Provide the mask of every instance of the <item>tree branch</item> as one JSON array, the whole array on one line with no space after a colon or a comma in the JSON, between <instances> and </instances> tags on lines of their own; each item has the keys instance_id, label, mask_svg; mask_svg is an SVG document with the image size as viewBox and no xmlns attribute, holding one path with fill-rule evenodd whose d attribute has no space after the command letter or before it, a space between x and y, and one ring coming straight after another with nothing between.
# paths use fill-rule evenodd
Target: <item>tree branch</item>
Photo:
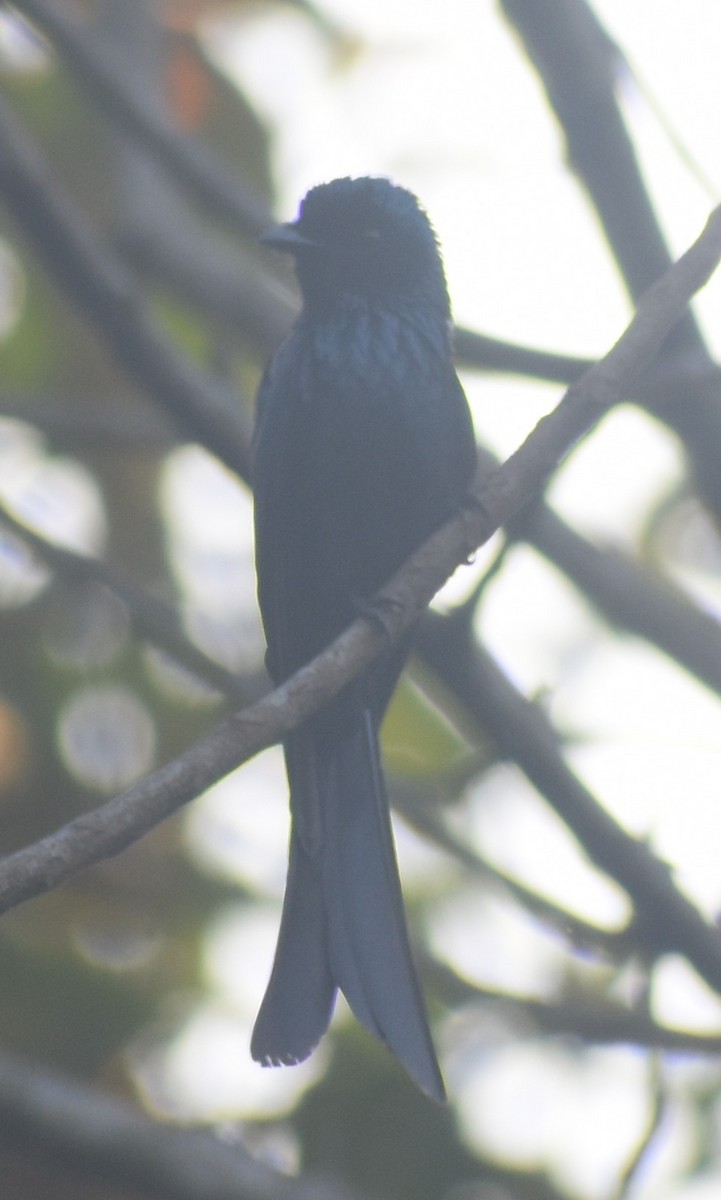
<instances>
[{"instance_id":1,"label":"tree branch","mask_svg":"<svg viewBox=\"0 0 721 1200\"><path fill-rule=\"evenodd\" d=\"M114 1187L141 1188L144 1194L176 1200L352 1200L359 1197L344 1184L310 1177L291 1178L252 1158L240 1142L229 1144L206 1131L159 1124L133 1108L69 1078L30 1065L4 1053L0 1057L0 1138L27 1143L36 1154L39 1146L45 1155L57 1155L64 1163L85 1174L111 1180Z\"/></svg>"},{"instance_id":2,"label":"tree branch","mask_svg":"<svg viewBox=\"0 0 721 1200\"><path fill-rule=\"evenodd\" d=\"M120 395L120 388L117 395L108 396L100 407L95 397L76 395L72 398L62 392L54 394L31 391L0 391L0 418L10 418L33 426L47 437L54 446L77 450L143 451L150 454L164 454L177 443L177 432L163 413L140 402L133 404L128 394Z\"/></svg>"},{"instance_id":3,"label":"tree branch","mask_svg":"<svg viewBox=\"0 0 721 1200\"><path fill-rule=\"evenodd\" d=\"M450 855L469 873L513 900L533 916L534 920L548 927L575 946L617 960L627 957L635 946L629 928L616 930L605 928L579 917L489 862L465 839L453 832L444 818L439 804L430 802L418 785L406 788L395 783L391 793L391 803L407 824L424 838ZM432 620L446 623L454 621L452 617L440 617L434 614ZM469 689L464 689L464 701L471 699ZM420 634L421 654L425 638ZM437 661L433 669L440 679Z\"/></svg>"},{"instance_id":4,"label":"tree branch","mask_svg":"<svg viewBox=\"0 0 721 1200\"><path fill-rule=\"evenodd\" d=\"M234 472L247 475L250 434L243 426L243 410L234 391L184 358L150 318L136 290L133 279L107 244L94 231L48 169L38 151L7 108L0 104L0 195L47 268L58 280L65 296L70 296L113 353L120 366L140 383L171 417L184 434L203 443Z\"/></svg>"},{"instance_id":5,"label":"tree branch","mask_svg":"<svg viewBox=\"0 0 721 1200\"><path fill-rule=\"evenodd\" d=\"M569 159L592 201L632 297L637 297L666 270L672 260L641 173L616 93L620 53L585 0L502 0L502 9L522 39L530 61L537 70L566 139ZM721 407L719 403L718 377L708 385L684 388L674 396L664 396L662 404L648 404L683 440L691 455L700 491L716 515L721 517L721 491L718 464L721 453ZM673 351L693 361L695 372L702 375L712 363L693 316L687 313L673 337Z\"/></svg>"},{"instance_id":6,"label":"tree branch","mask_svg":"<svg viewBox=\"0 0 721 1200\"><path fill-rule=\"evenodd\" d=\"M214 215L228 223L240 233L255 239L268 227L271 217L267 207L238 174L216 157L205 145L181 133L129 85L126 70L109 43L90 34L78 23L64 15L59 5L42 0L17 0L15 7L27 16L48 38L65 60L82 86L86 87L110 120L122 125L123 129L148 150L182 186Z\"/></svg>"},{"instance_id":7,"label":"tree branch","mask_svg":"<svg viewBox=\"0 0 721 1200\"><path fill-rule=\"evenodd\" d=\"M540 499L505 526L509 537L522 539L534 547L565 574L583 596L611 625L639 636L659 649L721 695L721 624L717 618L697 605L673 581L616 549L599 547L580 535ZM484 450L479 450L483 460L496 465L495 460Z\"/></svg>"},{"instance_id":8,"label":"tree branch","mask_svg":"<svg viewBox=\"0 0 721 1200\"><path fill-rule=\"evenodd\" d=\"M561 795L568 809L576 813L580 794L582 807L603 814L601 807L566 767L558 749L558 739L538 710L528 705L483 653L468 652L452 619L434 616L427 616L418 636L418 652L495 738L503 753L515 759L530 779L558 809ZM107 565L52 545L7 514L0 514L4 523L28 542L53 569L61 571L65 578L92 579L106 585L127 604L137 630L164 647L172 656L232 698L247 699L249 683L216 665L180 635L175 612L126 584ZM422 825L424 833L474 870L489 872L525 906L575 941L600 947L615 955L628 953L635 941L630 929L614 933L587 925L482 863L454 839L432 814L399 805L412 824ZM673 636L683 643L685 630L701 660L709 659L709 682L714 683L714 647L719 635L717 624L676 597L661 595L662 624L681 622ZM616 837L626 835L608 824L599 836L613 874L618 879ZM590 564L592 582L603 575L607 557L584 543L580 566ZM592 858L597 856L598 830L587 840L588 829L581 815L576 821L564 817ZM622 570L620 580L604 584L612 597L611 605L622 613L626 579ZM638 581L632 570L629 577L636 599L642 602L645 593L638 594ZM658 588L649 584L652 626ZM539 514L542 521L556 520L548 509ZM645 945L653 954L659 947L644 936ZM707 621L714 636L708 641ZM653 858L646 863L655 872ZM573 534L567 529L562 542ZM625 875L618 880L628 886Z\"/></svg>"},{"instance_id":9,"label":"tree branch","mask_svg":"<svg viewBox=\"0 0 721 1200\"><path fill-rule=\"evenodd\" d=\"M636 300L668 267L671 259L640 172L633 144L625 125L615 93L622 57L619 47L611 39L585 0L501 0L501 8L524 42L527 55L539 75L567 142L569 162L590 195L631 294Z\"/></svg>"},{"instance_id":10,"label":"tree branch","mask_svg":"<svg viewBox=\"0 0 721 1200\"><path fill-rule=\"evenodd\" d=\"M0 523L25 542L43 562L69 582L95 582L107 587L125 606L136 634L147 638L170 655L173 659L236 703L246 703L257 696L258 688L251 687L249 680L227 669L204 652L184 635L177 609L132 585L108 564L52 543L21 522L0 502Z\"/></svg>"},{"instance_id":11,"label":"tree branch","mask_svg":"<svg viewBox=\"0 0 721 1200\"><path fill-rule=\"evenodd\" d=\"M452 672L456 693L477 719L486 736L490 734L504 756L518 765L578 840L588 857L604 872L619 883L635 903L636 916L633 928L635 943L651 958L667 952L681 952L714 989L721 992L721 939L717 928L707 923L692 903L673 886L669 867L650 853L645 843L627 835L566 765L558 749L558 737L539 709L519 694L488 654L468 640L465 646L436 614L429 614L421 629L419 639L420 652L433 670Z\"/></svg>"},{"instance_id":12,"label":"tree branch","mask_svg":"<svg viewBox=\"0 0 721 1200\"><path fill-rule=\"evenodd\" d=\"M721 258L721 208L716 209L696 243L642 300L630 327L611 351L572 388L554 413L543 419L515 454L479 484L470 506L425 542L383 590L383 630L375 620L361 617L322 654L265 699L223 722L206 738L126 792L0 863L0 910L5 910L53 887L83 867L121 851L186 802L265 747L279 740L326 702L394 638L413 625L437 589L460 561L526 504L567 451L622 396L629 383L657 351L696 290L704 284ZM625 837L604 813L597 853L603 867L619 874L608 849L616 845L635 872L647 865L640 846L630 855ZM716 932L708 928L706 941L692 961L721 984L721 950ZM642 869L640 886L656 912L659 897L668 898L655 877L648 892ZM698 914L687 904L683 924L697 934ZM676 920L667 933L674 945L680 929ZM576 812L563 813L574 828L579 824ZM600 825L595 811L591 815L591 832Z\"/></svg>"},{"instance_id":13,"label":"tree branch","mask_svg":"<svg viewBox=\"0 0 721 1200\"><path fill-rule=\"evenodd\" d=\"M460 1006L470 1003L501 1005L508 1013L510 1022L517 1017L533 1023L542 1035L578 1037L586 1043L600 1045L627 1044L649 1049L683 1053L701 1056L721 1056L721 1036L688 1033L659 1025L644 1012L629 1008L611 999L599 997L597 992L578 995L553 1002L484 986L468 981L446 965L426 954L421 959L424 975L447 1003Z\"/></svg>"}]
</instances>

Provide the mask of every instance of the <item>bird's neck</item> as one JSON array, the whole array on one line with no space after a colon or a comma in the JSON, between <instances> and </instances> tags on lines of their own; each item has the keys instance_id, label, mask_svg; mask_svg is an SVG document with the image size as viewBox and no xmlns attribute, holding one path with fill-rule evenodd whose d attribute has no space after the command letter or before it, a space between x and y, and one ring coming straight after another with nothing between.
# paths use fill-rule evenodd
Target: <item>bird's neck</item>
<instances>
[{"instance_id":1,"label":"bird's neck","mask_svg":"<svg viewBox=\"0 0 721 1200\"><path fill-rule=\"evenodd\" d=\"M405 328L430 343L441 352L448 352L450 345L451 316L446 296L438 297L437 291L431 296L423 294L410 297L406 295L386 296L381 300L375 297L335 291L332 295L328 293L305 294L301 321L311 334L318 333L322 336L374 338L382 335L384 328L390 337L394 331Z\"/></svg>"},{"instance_id":2,"label":"bird's neck","mask_svg":"<svg viewBox=\"0 0 721 1200\"><path fill-rule=\"evenodd\" d=\"M393 306L364 303L353 297L338 299L334 305L321 309L304 307L299 323L302 340L318 370L343 371L349 380L364 381L392 376L397 372L399 364L425 361L429 368L434 361L440 367L451 359L450 323L444 310L432 309L427 305L410 304Z\"/></svg>"}]
</instances>

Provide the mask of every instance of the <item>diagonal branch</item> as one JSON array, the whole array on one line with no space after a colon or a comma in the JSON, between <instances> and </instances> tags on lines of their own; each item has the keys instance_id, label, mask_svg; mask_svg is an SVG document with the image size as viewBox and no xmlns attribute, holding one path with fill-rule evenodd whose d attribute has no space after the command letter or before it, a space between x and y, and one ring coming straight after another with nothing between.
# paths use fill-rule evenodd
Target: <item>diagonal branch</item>
<instances>
[{"instance_id":1,"label":"diagonal branch","mask_svg":"<svg viewBox=\"0 0 721 1200\"><path fill-rule=\"evenodd\" d=\"M413 788L404 789L395 782L391 795L392 806L410 827L435 846L445 851L470 874L512 899L537 921L554 931L571 944L616 960L627 957L635 946L630 928L609 929L585 920L521 882L512 875L487 861L479 851L451 829L441 812L438 803L430 804L421 792L415 780ZM444 623L453 622L453 617L442 617L434 613L430 620ZM469 690L464 688L464 701L474 700ZM421 650L429 639L421 633ZM434 672L441 678L436 664Z\"/></svg>"},{"instance_id":2,"label":"diagonal branch","mask_svg":"<svg viewBox=\"0 0 721 1200\"><path fill-rule=\"evenodd\" d=\"M652 958L669 951L683 954L714 989L721 992L721 938L717 929L708 924L691 902L674 887L669 867L651 854L644 843L628 835L595 799L565 762L558 749L558 737L539 709L518 693L491 657L476 645L462 643L435 614L430 614L422 628L419 646L425 661L434 670L452 672L456 693L509 760L517 764L569 828L592 861L623 887L635 904L634 942Z\"/></svg>"},{"instance_id":3,"label":"diagonal branch","mask_svg":"<svg viewBox=\"0 0 721 1200\"><path fill-rule=\"evenodd\" d=\"M172 606L127 581L109 564L53 543L20 521L0 501L0 524L28 545L42 562L69 582L84 583L90 581L101 584L110 590L124 605L136 634L146 638L169 654L175 661L236 703L245 703L258 694L258 687L253 688L250 678L236 674L205 653L184 634L179 612Z\"/></svg>"},{"instance_id":4,"label":"diagonal branch","mask_svg":"<svg viewBox=\"0 0 721 1200\"><path fill-rule=\"evenodd\" d=\"M501 0L501 7L523 41L526 52L539 75L566 140L569 160L590 198L630 293L636 298L667 269L672 260L645 183L618 97L620 52L603 29L587 0ZM718 377L702 380L712 361L691 313L685 315L672 340L674 354L689 361L700 378L697 387L682 386L675 395L665 395L661 405L649 402L648 406L680 436L692 457L700 493L716 515L721 514L718 463L721 452L721 416Z\"/></svg>"},{"instance_id":5,"label":"diagonal branch","mask_svg":"<svg viewBox=\"0 0 721 1200\"><path fill-rule=\"evenodd\" d=\"M15 6L45 34L74 73L79 82L86 88L112 121L118 123L152 154L179 183L214 215L228 223L241 233L256 239L269 224L270 215L262 200L241 177L203 145L177 130L129 84L124 64L107 40L102 41L63 13L58 3L45 0L16 0Z\"/></svg>"},{"instance_id":6,"label":"diagonal branch","mask_svg":"<svg viewBox=\"0 0 721 1200\"><path fill-rule=\"evenodd\" d=\"M72 200L65 195L30 138L5 106L0 104L0 197L50 272L60 280L64 295L69 296L114 354L121 367L139 382L185 434L203 443L236 473L247 474L249 434L243 427L243 411L233 390L183 357L153 321L137 292L133 279L109 245L96 234Z\"/></svg>"},{"instance_id":7,"label":"diagonal branch","mask_svg":"<svg viewBox=\"0 0 721 1200\"><path fill-rule=\"evenodd\" d=\"M579 591L584 600L595 608L610 625L636 635L657 647L721 696L721 621L693 601L672 579L612 547L601 548L585 538L563 520L542 500L523 512L506 527L506 534L513 539L520 538L536 548L546 559L560 569ZM481 449L482 461L495 462L495 458Z\"/></svg>"},{"instance_id":8,"label":"diagonal branch","mask_svg":"<svg viewBox=\"0 0 721 1200\"><path fill-rule=\"evenodd\" d=\"M581 181L599 215L605 233L631 295L637 299L651 283L668 268L671 258L646 187L616 93L622 60L621 51L605 31L587 0L501 0L501 9L522 40L527 55L540 78L565 137L569 164Z\"/></svg>"},{"instance_id":9,"label":"diagonal branch","mask_svg":"<svg viewBox=\"0 0 721 1200\"><path fill-rule=\"evenodd\" d=\"M475 716L483 730L491 733L503 754L514 759L527 776L562 814L592 859L605 852L607 868L618 877L619 861L615 840L620 832L609 825L597 800L582 787L563 761L556 736L540 713L506 681L488 656L465 644L466 626L458 627L458 617L428 614L420 629L417 643L420 656ZM248 699L252 681L221 668L180 635L177 613L130 585L105 564L57 547L22 525L0 508L0 520L26 541L48 565L68 579L93 579L110 588L127 606L136 629L171 653L173 657L233 699ZM699 676L720 688L714 648L719 636L718 623L672 593L666 595L648 581L646 592L633 570L625 573L620 559L620 578L601 582L601 604L625 621L623 600L630 588L641 606L645 596L650 606L648 617L652 633L667 629L678 651L688 642L689 653L678 660L698 659ZM614 933L591 927L484 864L480 864L468 848L454 840L434 813L410 809L395 796L394 803L412 824L421 825L426 835L474 870L490 873L537 915L583 944L601 946L614 954L624 953L640 940L652 954L659 952L659 942L643 927ZM608 566L607 557L581 541L580 569L596 583ZM531 525L558 521L544 507L531 516ZM601 834L583 818L583 812L601 813ZM635 881L622 874L621 881L635 895ZM655 873L654 860L643 857L642 866ZM575 535L567 529L561 545ZM699 926L694 922L690 935L694 940ZM701 926L701 938L706 940L706 926Z\"/></svg>"},{"instance_id":10,"label":"diagonal branch","mask_svg":"<svg viewBox=\"0 0 721 1200\"><path fill-rule=\"evenodd\" d=\"M528 503L563 456L623 394L631 381L658 350L696 290L704 284L721 259L721 208L715 210L696 244L648 291L627 331L611 351L572 388L554 413L543 419L515 454L478 485L470 506L430 538L383 589L383 623L361 617L322 654L263 700L224 721L207 737L127 791L0 863L0 909L7 909L52 888L82 868L116 854L220 778L269 745L275 743L325 703L393 639L414 624L442 582L471 551ZM633 890L634 874L650 857L640 844L631 843L604 813L602 822L591 814L592 831L599 837L598 860L618 878L611 850L617 846L624 853L624 886L653 914L671 901L681 912L680 926L703 927L707 934L702 950L692 961L717 986L721 986L721 945L715 931L705 925L692 907L671 889L659 863L649 879L641 869L642 897ZM674 936L680 928L677 918L670 925Z\"/></svg>"}]
</instances>

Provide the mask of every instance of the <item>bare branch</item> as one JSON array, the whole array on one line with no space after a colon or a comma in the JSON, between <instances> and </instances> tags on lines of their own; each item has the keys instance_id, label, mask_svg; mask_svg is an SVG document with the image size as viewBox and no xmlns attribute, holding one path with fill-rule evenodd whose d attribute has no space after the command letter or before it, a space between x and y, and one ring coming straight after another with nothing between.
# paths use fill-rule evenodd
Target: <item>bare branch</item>
<instances>
[{"instance_id":1,"label":"bare branch","mask_svg":"<svg viewBox=\"0 0 721 1200\"><path fill-rule=\"evenodd\" d=\"M124 66L107 40L102 41L63 14L60 5L42 0L17 0L15 7L25 14L48 38L67 62L79 81L102 107L110 120L121 123L125 131L143 145L182 185L213 214L231 224L238 231L255 239L268 225L271 218L265 204L233 170L214 156L204 145L179 132L129 86Z\"/></svg>"},{"instance_id":2,"label":"bare branch","mask_svg":"<svg viewBox=\"0 0 721 1200\"><path fill-rule=\"evenodd\" d=\"M563 455L620 397L631 380L657 350L694 293L706 281L721 257L721 208L715 211L697 242L643 299L629 328L610 353L570 390L556 412L542 420L517 453L479 485L471 506L429 539L383 590L383 632L372 619L360 618L321 655L265 699L226 721L194 747L129 790L39 842L5 859L0 866L0 906L3 910L51 888L81 868L119 852L211 784L267 746L279 740L322 705L396 637L413 624L454 566L530 500ZM666 872L640 845L632 842L587 796L571 774L575 803L568 805L566 787L557 802L560 811L598 863L623 882L649 920L668 921L662 930L652 930L655 941L666 946L679 944L706 978L721 987L721 948L717 934L702 922L693 907L669 888ZM543 781L553 792L555 777ZM523 758L523 745L511 748ZM547 766L543 752L538 761Z\"/></svg>"},{"instance_id":3,"label":"bare branch","mask_svg":"<svg viewBox=\"0 0 721 1200\"><path fill-rule=\"evenodd\" d=\"M468 639L465 646L435 614L429 614L420 631L419 645L425 661L442 675L444 671L452 672L455 692L477 718L486 736L490 734L505 757L516 762L573 833L591 860L623 887L633 901L637 912L633 928L635 945L652 958L662 953L680 952L715 990L721 990L721 940L717 928L707 923L691 902L675 889L668 866L653 856L645 844L628 835L607 813L565 763L558 749L558 737L539 709L517 692L492 658Z\"/></svg>"},{"instance_id":4,"label":"bare branch","mask_svg":"<svg viewBox=\"0 0 721 1200\"><path fill-rule=\"evenodd\" d=\"M117 1100L72 1079L30 1065L4 1053L0 1057L0 1122L3 1140L20 1141L54 1155L83 1174L110 1179L115 1187L141 1188L144 1194L178 1200L356 1200L359 1194L340 1182L310 1177L292 1178L254 1159L239 1141L231 1144L206 1131L161 1124Z\"/></svg>"},{"instance_id":5,"label":"bare branch","mask_svg":"<svg viewBox=\"0 0 721 1200\"><path fill-rule=\"evenodd\" d=\"M124 604L136 633L147 638L199 678L238 703L247 703L259 693L251 687L248 679L232 672L207 655L184 635L178 612L171 606L132 585L108 564L56 545L22 523L0 502L0 523L25 542L45 564L71 582L95 582L104 585Z\"/></svg>"},{"instance_id":6,"label":"bare branch","mask_svg":"<svg viewBox=\"0 0 721 1200\"><path fill-rule=\"evenodd\" d=\"M502 0L502 9L523 40L524 47L542 81L552 107L565 134L571 166L583 182L599 214L608 239L633 297L637 299L670 265L669 253L643 182L631 139L626 129L615 92L622 55L585 0Z\"/></svg>"},{"instance_id":7,"label":"bare branch","mask_svg":"<svg viewBox=\"0 0 721 1200\"><path fill-rule=\"evenodd\" d=\"M548 926L574 946L617 960L627 957L635 946L630 928L611 930L591 923L568 911L489 862L466 840L455 834L441 815L442 811L437 802L429 803L418 785L411 788L403 788L395 784L390 795L394 810L400 813L406 823L434 845L447 852L472 875L491 885L497 892L504 893L533 915L534 919ZM452 622L453 617L432 618L447 623ZM463 699L468 700L469 696L467 691ZM424 638L421 634L421 651Z\"/></svg>"},{"instance_id":8,"label":"bare branch","mask_svg":"<svg viewBox=\"0 0 721 1200\"><path fill-rule=\"evenodd\" d=\"M0 196L48 269L57 277L66 296L71 297L114 354L121 367L135 378L172 417L182 432L205 445L235 472L247 474L250 433L243 425L243 410L234 391L184 358L151 319L138 294L132 278L108 245L95 233L69 197L64 196L56 178L50 172L36 148L7 108L0 104ZM246 410L245 419L248 425L251 417Z\"/></svg>"},{"instance_id":9,"label":"bare branch","mask_svg":"<svg viewBox=\"0 0 721 1200\"><path fill-rule=\"evenodd\" d=\"M620 53L585 0L502 0L502 9L523 40L526 51L541 79L566 138L570 162L587 190L631 294L636 298L668 268L671 258L641 172L616 93ZM674 396L664 395L662 404L648 404L683 440L691 454L700 492L716 514L721 515L718 462L721 455L721 412L718 377L707 386L685 387ZM692 314L687 312L672 338L674 352L692 360L695 372L702 374L712 363Z\"/></svg>"},{"instance_id":10,"label":"bare branch","mask_svg":"<svg viewBox=\"0 0 721 1200\"><path fill-rule=\"evenodd\" d=\"M128 395L110 397L100 406L90 396L76 395L72 398L62 393L14 392L2 391L0 395L0 418L16 419L33 426L48 437L55 446L66 447L75 451L100 448L122 452L128 450L157 454L165 453L177 443L177 433L162 413L140 402L134 404Z\"/></svg>"},{"instance_id":11,"label":"bare branch","mask_svg":"<svg viewBox=\"0 0 721 1200\"><path fill-rule=\"evenodd\" d=\"M697 605L670 579L615 549L596 546L559 518L549 506L539 500L507 525L506 531L511 537L526 540L558 567L610 624L639 636L657 647L721 695L721 624L717 618ZM492 457L481 449L482 460L497 465Z\"/></svg>"},{"instance_id":12,"label":"bare branch","mask_svg":"<svg viewBox=\"0 0 721 1200\"><path fill-rule=\"evenodd\" d=\"M645 1011L629 1008L611 999L599 997L597 992L575 995L555 1002L479 985L469 981L444 964L426 954L421 959L424 975L449 1005L466 1005L470 1002L502 1006L508 1013L509 1021L521 1019L532 1023L535 1028L531 1036L569 1036L581 1038L584 1042L599 1045L627 1044L654 1050L678 1052L701 1056L721 1056L721 1036L688 1033L668 1028L653 1021Z\"/></svg>"}]
</instances>

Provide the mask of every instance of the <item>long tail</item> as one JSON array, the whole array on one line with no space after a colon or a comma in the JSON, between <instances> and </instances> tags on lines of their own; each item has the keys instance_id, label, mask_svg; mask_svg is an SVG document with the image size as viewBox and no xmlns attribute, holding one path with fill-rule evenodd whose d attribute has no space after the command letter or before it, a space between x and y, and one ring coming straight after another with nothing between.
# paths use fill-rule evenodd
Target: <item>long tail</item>
<instances>
[{"instance_id":1,"label":"long tail","mask_svg":"<svg viewBox=\"0 0 721 1200\"><path fill-rule=\"evenodd\" d=\"M297 819L292 832L288 880L273 971L255 1026L250 1047L254 1058L267 1064L299 1062L309 1054L329 1026L337 988L341 988L355 1016L392 1051L421 1089L434 1099L444 1100L445 1092L410 951L376 731L369 712L340 738L315 739L313 772L303 771L305 791L311 782L316 795L310 799L323 831L318 838L300 835ZM294 795L293 809L299 813L298 796ZM298 772L291 770L295 792Z\"/></svg>"}]
</instances>

